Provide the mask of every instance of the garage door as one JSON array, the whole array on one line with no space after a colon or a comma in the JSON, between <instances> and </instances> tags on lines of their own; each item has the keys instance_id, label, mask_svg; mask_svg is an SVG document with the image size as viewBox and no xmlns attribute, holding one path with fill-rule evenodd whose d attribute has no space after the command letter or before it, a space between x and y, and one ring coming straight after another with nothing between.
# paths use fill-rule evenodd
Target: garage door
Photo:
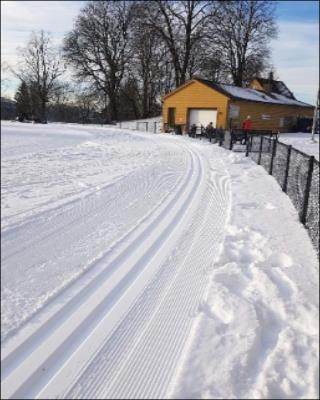
<instances>
[{"instance_id":1,"label":"garage door","mask_svg":"<svg viewBox=\"0 0 320 400\"><path fill-rule=\"evenodd\" d=\"M205 128L211 121L216 129L217 110L199 109L190 109L189 114L189 126L195 124L198 126L203 125Z\"/></svg>"}]
</instances>

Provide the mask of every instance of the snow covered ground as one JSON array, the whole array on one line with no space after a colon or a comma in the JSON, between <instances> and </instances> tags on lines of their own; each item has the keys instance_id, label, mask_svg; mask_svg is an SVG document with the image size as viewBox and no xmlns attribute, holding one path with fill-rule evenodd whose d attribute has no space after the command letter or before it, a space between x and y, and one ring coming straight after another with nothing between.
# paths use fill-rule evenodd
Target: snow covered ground
<instances>
[{"instance_id":1,"label":"snow covered ground","mask_svg":"<svg viewBox=\"0 0 320 400\"><path fill-rule=\"evenodd\" d=\"M282 143L290 144L294 147L306 153L307 154L314 155L317 160L319 160L319 134L315 135L313 142L311 139L311 133L286 133L284 134L280 134L279 139Z\"/></svg>"},{"instance_id":2,"label":"snow covered ground","mask_svg":"<svg viewBox=\"0 0 320 400\"><path fill-rule=\"evenodd\" d=\"M3 398L313 398L319 397L318 374L318 292L319 272L316 254L292 204L271 176L249 159L203 141L169 135L155 135L121 129L61 124L37 125L2 122L1 175L2 241L1 285L2 327L1 385Z\"/></svg>"}]
</instances>

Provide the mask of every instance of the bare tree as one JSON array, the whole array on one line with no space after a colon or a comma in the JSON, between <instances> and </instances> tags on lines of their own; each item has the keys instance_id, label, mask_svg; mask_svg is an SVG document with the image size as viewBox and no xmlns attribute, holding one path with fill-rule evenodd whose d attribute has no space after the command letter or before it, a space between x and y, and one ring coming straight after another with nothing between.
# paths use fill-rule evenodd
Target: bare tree
<instances>
[{"instance_id":1,"label":"bare tree","mask_svg":"<svg viewBox=\"0 0 320 400\"><path fill-rule=\"evenodd\" d=\"M81 85L74 91L75 99L74 104L78 107L80 115L80 119L82 123L86 123L90 122L93 112L95 112L98 106L97 104L98 100L98 95L96 91L93 87L86 85Z\"/></svg>"},{"instance_id":2,"label":"bare tree","mask_svg":"<svg viewBox=\"0 0 320 400\"><path fill-rule=\"evenodd\" d=\"M137 119L142 118L141 109L141 102L140 89L138 84L138 80L132 75L125 79L121 87L119 94L119 102L120 106L119 116L120 120Z\"/></svg>"},{"instance_id":3,"label":"bare tree","mask_svg":"<svg viewBox=\"0 0 320 400\"><path fill-rule=\"evenodd\" d=\"M7 62L2 60L1 61L1 97L4 96L6 96L8 87L9 87L9 80L8 76L10 71L10 68Z\"/></svg>"},{"instance_id":4,"label":"bare tree","mask_svg":"<svg viewBox=\"0 0 320 400\"><path fill-rule=\"evenodd\" d=\"M154 28L162 39L167 48L171 58L171 62L175 73L175 84L178 86L184 83L195 72L192 67L193 53L198 46L201 46L203 40L208 34L207 29L209 18L215 14L215 2L210 1L190 0L177 1L157 0L154 2L147 2L146 9L148 12L148 17L147 21L150 26Z\"/></svg>"},{"instance_id":5,"label":"bare tree","mask_svg":"<svg viewBox=\"0 0 320 400\"><path fill-rule=\"evenodd\" d=\"M241 86L245 83L254 75L260 74L268 65L268 60L270 55L269 44L270 39L275 38L277 34L277 30L275 22L275 2L262 0L231 0L226 1L219 1L219 6L218 11L215 17L211 19L212 26L215 36L215 46L221 54L225 70L229 73L235 85Z\"/></svg>"},{"instance_id":6,"label":"bare tree","mask_svg":"<svg viewBox=\"0 0 320 400\"><path fill-rule=\"evenodd\" d=\"M55 91L52 96L51 101L51 105L55 105L56 106L62 104L66 104L71 103L74 99L74 94L76 93L77 89L79 86L79 82L67 81L65 80L60 82L59 86L59 90Z\"/></svg>"},{"instance_id":7,"label":"bare tree","mask_svg":"<svg viewBox=\"0 0 320 400\"><path fill-rule=\"evenodd\" d=\"M20 49L18 68L13 70L14 74L23 82L28 84L33 100L33 104L37 104L35 111L37 113L41 120L46 121L46 114L47 104L59 88L60 86L58 78L64 73L64 67L62 64L61 59L52 44L52 41L50 35L42 30L39 33L33 32L30 40L26 48Z\"/></svg>"},{"instance_id":8,"label":"bare tree","mask_svg":"<svg viewBox=\"0 0 320 400\"><path fill-rule=\"evenodd\" d=\"M217 82L224 82L228 81L226 72L225 71L220 51L219 53L216 49L212 49L212 51L208 51L208 53L204 54L202 53L195 57L195 61L197 65L196 71L202 78Z\"/></svg>"},{"instance_id":9,"label":"bare tree","mask_svg":"<svg viewBox=\"0 0 320 400\"><path fill-rule=\"evenodd\" d=\"M147 24L147 12L144 2L135 2L133 8L133 14L134 22L131 29L131 38L130 45L132 49L132 59L129 65L128 73L131 91L136 87L140 113L143 118L151 116L159 106L159 96L165 76L164 77L163 63L167 60L165 47L154 26ZM133 80L136 80L136 84L133 84Z\"/></svg>"},{"instance_id":10,"label":"bare tree","mask_svg":"<svg viewBox=\"0 0 320 400\"><path fill-rule=\"evenodd\" d=\"M129 26L131 19L131 3L124 1L92 1L85 6L81 11L76 21L74 29L66 36L64 44L64 52L66 60L73 66L77 77L91 81L99 91L103 93L107 99L109 104L111 119L116 120L118 115L117 98L122 80L130 57L129 40Z\"/></svg>"}]
</instances>

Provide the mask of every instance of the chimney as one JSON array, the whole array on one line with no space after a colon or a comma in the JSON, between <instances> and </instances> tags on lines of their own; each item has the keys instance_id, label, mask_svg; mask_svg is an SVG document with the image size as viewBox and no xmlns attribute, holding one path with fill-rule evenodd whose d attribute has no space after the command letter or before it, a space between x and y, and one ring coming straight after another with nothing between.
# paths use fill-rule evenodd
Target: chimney
<instances>
[{"instance_id":1,"label":"chimney","mask_svg":"<svg viewBox=\"0 0 320 400\"><path fill-rule=\"evenodd\" d=\"M273 72L271 71L270 71L268 76L268 80L265 86L265 90L268 94L271 93L272 89L273 76Z\"/></svg>"}]
</instances>

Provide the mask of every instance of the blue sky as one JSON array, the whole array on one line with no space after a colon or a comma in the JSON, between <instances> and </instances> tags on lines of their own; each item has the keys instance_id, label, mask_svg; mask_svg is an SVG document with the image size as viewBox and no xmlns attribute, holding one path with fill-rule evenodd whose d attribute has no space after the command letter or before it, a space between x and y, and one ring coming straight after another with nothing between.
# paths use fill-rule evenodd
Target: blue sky
<instances>
[{"instance_id":1,"label":"blue sky","mask_svg":"<svg viewBox=\"0 0 320 400\"><path fill-rule=\"evenodd\" d=\"M302 21L300 20L311 22L319 22L319 1L310 1L306 0L304 1L278 1L277 6L277 14L279 19L283 21Z\"/></svg>"},{"instance_id":2,"label":"blue sky","mask_svg":"<svg viewBox=\"0 0 320 400\"><path fill-rule=\"evenodd\" d=\"M271 43L272 51L272 61L278 78L286 83L290 90L292 90L298 99L309 103L314 104L319 83L319 5L318 1L277 1L277 20L279 28L279 37ZM51 32L55 43L59 46L65 33L72 29L73 22L82 6L87 2L83 1L1 1L1 59L13 65L16 63L16 48L25 46L32 30L38 30L43 29ZM14 83L7 89L7 95L11 96L16 87Z\"/></svg>"},{"instance_id":3,"label":"blue sky","mask_svg":"<svg viewBox=\"0 0 320 400\"><path fill-rule=\"evenodd\" d=\"M297 98L308 103L315 104L317 91L319 84L319 5L318 1L279 1L277 4L277 20L279 28L279 33L278 38L271 43L272 51L272 62L275 67L278 78L284 81Z\"/></svg>"}]
</instances>

